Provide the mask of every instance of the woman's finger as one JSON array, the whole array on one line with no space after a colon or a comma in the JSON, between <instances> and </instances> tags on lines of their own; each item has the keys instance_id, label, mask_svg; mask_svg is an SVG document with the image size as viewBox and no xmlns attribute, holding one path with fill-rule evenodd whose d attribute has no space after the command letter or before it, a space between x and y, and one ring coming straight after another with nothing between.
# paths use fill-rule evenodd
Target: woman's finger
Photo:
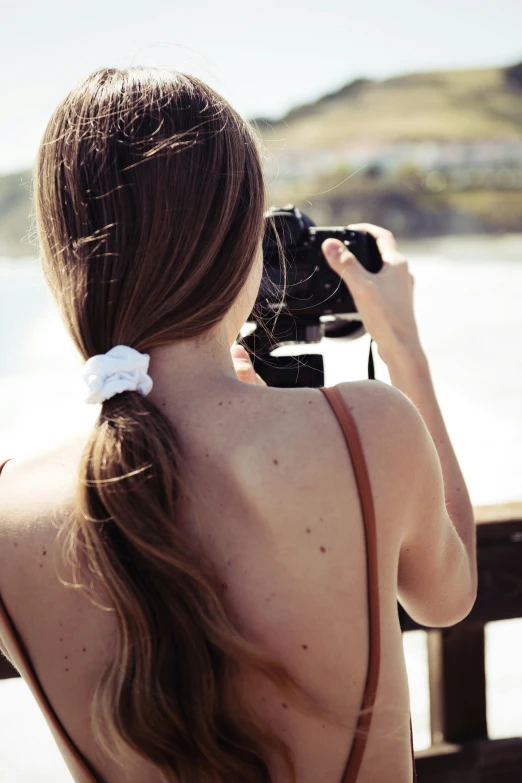
<instances>
[{"instance_id":1,"label":"woman's finger","mask_svg":"<svg viewBox=\"0 0 522 783\"><path fill-rule=\"evenodd\" d=\"M403 258L399 252L396 240L392 232L382 227L368 223L359 223L357 224L350 224L347 228L354 230L365 231L374 237L383 260L394 263L398 257Z\"/></svg>"},{"instance_id":2,"label":"woman's finger","mask_svg":"<svg viewBox=\"0 0 522 783\"><path fill-rule=\"evenodd\" d=\"M366 283L370 276L367 271L357 259L355 255L350 252L344 243L335 238L328 238L322 244L322 249L329 265L341 278L352 291L356 291L360 286Z\"/></svg>"},{"instance_id":3,"label":"woman's finger","mask_svg":"<svg viewBox=\"0 0 522 783\"><path fill-rule=\"evenodd\" d=\"M249 355L245 348L238 344L234 344L231 349L231 353L237 377L242 382L259 385L266 385L265 381L256 373L253 366Z\"/></svg>"},{"instance_id":4,"label":"woman's finger","mask_svg":"<svg viewBox=\"0 0 522 783\"><path fill-rule=\"evenodd\" d=\"M250 357L246 349L241 344L237 344L232 345L231 350L231 354L233 358L244 359L250 361Z\"/></svg>"}]
</instances>

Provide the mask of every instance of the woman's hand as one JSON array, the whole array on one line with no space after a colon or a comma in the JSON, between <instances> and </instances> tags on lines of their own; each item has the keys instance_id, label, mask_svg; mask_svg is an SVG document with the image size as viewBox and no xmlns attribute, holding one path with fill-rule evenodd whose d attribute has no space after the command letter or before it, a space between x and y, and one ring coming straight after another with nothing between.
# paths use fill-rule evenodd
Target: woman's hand
<instances>
[{"instance_id":1,"label":"woman's hand","mask_svg":"<svg viewBox=\"0 0 522 783\"><path fill-rule=\"evenodd\" d=\"M340 240L332 238L325 240L322 245L323 252L331 268L339 274L351 293L365 328L377 344L380 356L385 362L397 346L418 347L420 343L413 307L413 295L414 279L409 270L407 260L400 252L393 234L386 229L370 224L363 223L347 226L351 229L365 231L375 237L384 265L378 273L369 273Z\"/></svg>"},{"instance_id":2,"label":"woman's hand","mask_svg":"<svg viewBox=\"0 0 522 783\"><path fill-rule=\"evenodd\" d=\"M249 355L245 348L238 344L234 344L231 348L231 354L238 379L244 382L256 385L267 385L265 381L255 372Z\"/></svg>"}]
</instances>

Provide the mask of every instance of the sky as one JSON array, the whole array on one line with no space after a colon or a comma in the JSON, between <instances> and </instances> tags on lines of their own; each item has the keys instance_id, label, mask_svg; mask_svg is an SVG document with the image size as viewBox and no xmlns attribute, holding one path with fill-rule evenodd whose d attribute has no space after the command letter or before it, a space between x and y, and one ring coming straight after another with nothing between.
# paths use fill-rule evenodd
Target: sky
<instances>
[{"instance_id":1,"label":"sky","mask_svg":"<svg viewBox=\"0 0 522 783\"><path fill-rule=\"evenodd\" d=\"M361 0L360 4L350 0L221 0L90 0L81 3L74 0L21 0L9 3L2 13L0 42L0 174L16 171L31 165L46 124L57 103L77 81L98 67L142 64L168 66L197 75L228 99L243 116L277 118L295 105L310 101L360 76L380 79L408 72L508 65L522 60L522 0Z\"/></svg>"}]
</instances>

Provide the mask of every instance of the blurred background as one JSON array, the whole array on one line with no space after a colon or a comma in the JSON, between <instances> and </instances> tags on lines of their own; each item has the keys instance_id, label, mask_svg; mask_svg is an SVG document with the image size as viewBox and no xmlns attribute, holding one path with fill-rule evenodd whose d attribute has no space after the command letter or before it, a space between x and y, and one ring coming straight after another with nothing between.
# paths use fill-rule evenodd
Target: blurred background
<instances>
[{"instance_id":1,"label":"blurred background","mask_svg":"<svg viewBox=\"0 0 522 783\"><path fill-rule=\"evenodd\" d=\"M82 404L77 360L41 278L31 204L31 168L40 138L54 107L76 81L99 66L161 65L196 74L228 99L263 134L266 175L272 204L294 203L321 225L340 225L367 220L395 231L416 280L415 303L420 335L429 360L439 402L475 506L522 502L522 361L520 339L522 332L522 4L517 0L439 0L438 4L406 0L291 2L157 0L152 6L133 0L92 0L88 5L60 0L26 0L3 10L0 55L0 404L0 459L50 447L58 440L87 430L97 412ZM0 681L0 781L70 781L43 721L21 680ZM490 738L522 736L521 620L506 620L486 625L487 710ZM417 631L405 635L416 749L431 744L425 633ZM322 340L327 384L366 377L369 337L353 340ZM376 378L389 382L386 367L376 355Z\"/></svg>"}]
</instances>

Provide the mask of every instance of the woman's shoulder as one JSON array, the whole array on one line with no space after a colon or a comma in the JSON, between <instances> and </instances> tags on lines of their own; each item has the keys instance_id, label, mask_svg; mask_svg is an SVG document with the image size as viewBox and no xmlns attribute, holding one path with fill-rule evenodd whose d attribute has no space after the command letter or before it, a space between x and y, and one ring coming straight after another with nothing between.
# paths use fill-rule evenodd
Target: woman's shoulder
<instances>
[{"instance_id":1,"label":"woman's shoulder","mask_svg":"<svg viewBox=\"0 0 522 783\"><path fill-rule=\"evenodd\" d=\"M386 416L390 414L394 417L398 415L402 419L405 414L405 410L413 406L412 401L401 391L392 385L375 379L364 379L356 381L338 383L334 388L338 389L348 406L357 405L359 414Z\"/></svg>"},{"instance_id":2,"label":"woman's shoulder","mask_svg":"<svg viewBox=\"0 0 522 783\"><path fill-rule=\"evenodd\" d=\"M410 398L397 388L384 382L373 380L363 380L349 383L341 383L336 386L354 419L361 438L369 449L386 446L385 451L390 456L399 457L406 454L419 427L423 425L422 416Z\"/></svg>"},{"instance_id":3,"label":"woman's shoulder","mask_svg":"<svg viewBox=\"0 0 522 783\"><path fill-rule=\"evenodd\" d=\"M408 448L412 446L412 434L418 425L421 415L413 403L404 393L387 383L371 379L340 383L333 387L339 392L346 407L349 411L357 429L366 461L377 466L382 463L388 471L400 471L402 458L406 456Z\"/></svg>"},{"instance_id":4,"label":"woman's shoulder","mask_svg":"<svg viewBox=\"0 0 522 783\"><path fill-rule=\"evenodd\" d=\"M398 544L403 534L402 526L406 517L407 506L412 499L411 486L412 478L415 474L417 455L425 437L426 427L419 411L411 400L401 391L389 384L373 380L363 380L351 383L339 383L337 387L354 420L359 436L370 480L374 500L378 506L376 516L378 526L382 534L388 533Z\"/></svg>"},{"instance_id":5,"label":"woman's shoulder","mask_svg":"<svg viewBox=\"0 0 522 783\"><path fill-rule=\"evenodd\" d=\"M30 583L34 583L36 574L44 579L53 557L57 531L61 515L67 512L74 496L78 462L86 441L78 437L71 440L55 445L31 454L16 456L7 462L0 476L0 594L4 593L4 588L20 585L28 578Z\"/></svg>"},{"instance_id":6,"label":"woman's shoulder","mask_svg":"<svg viewBox=\"0 0 522 783\"><path fill-rule=\"evenodd\" d=\"M343 474L350 483L354 477L346 442L334 412L323 395L317 389L268 389L262 404L258 405L258 414L261 424L254 428L255 437L250 443L242 444L239 452L245 474L256 474L265 476L264 487L270 482L273 496L279 488L295 509L296 498L308 503L308 489L315 494L328 496L334 489L343 495ZM407 451L412 443L409 431L412 418L421 417L414 405L404 394L388 384L373 380L361 380L336 384L333 388L338 391L354 422L360 441L369 476L372 492L378 504L378 524L387 525L386 519L390 519L392 535L401 535L397 519L407 483L404 471L407 460ZM275 470L284 481L275 481Z\"/></svg>"},{"instance_id":7,"label":"woman's shoulder","mask_svg":"<svg viewBox=\"0 0 522 783\"><path fill-rule=\"evenodd\" d=\"M3 529L10 522L24 523L36 515L41 518L41 511L47 508L54 508L62 504L69 495L74 485L78 465L87 437L76 437L38 450L34 452L15 456L6 463L0 475L0 519Z\"/></svg>"}]
</instances>

